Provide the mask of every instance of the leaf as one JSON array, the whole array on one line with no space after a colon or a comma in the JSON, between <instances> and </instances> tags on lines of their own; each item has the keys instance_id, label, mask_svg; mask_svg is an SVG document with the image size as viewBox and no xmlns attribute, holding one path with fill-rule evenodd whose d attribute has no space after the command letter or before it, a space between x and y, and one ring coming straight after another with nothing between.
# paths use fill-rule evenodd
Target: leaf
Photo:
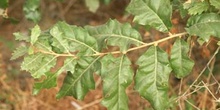
<instances>
[{"instance_id":1,"label":"leaf","mask_svg":"<svg viewBox=\"0 0 220 110\"><path fill-rule=\"evenodd\" d=\"M40 4L40 0L25 0L24 7L23 5L23 10L25 14L25 17L29 20L33 21L35 23L39 22L41 18L41 15L39 10Z\"/></svg>"},{"instance_id":2,"label":"leaf","mask_svg":"<svg viewBox=\"0 0 220 110\"><path fill-rule=\"evenodd\" d=\"M65 52L70 53L69 49L70 47L69 48L69 43L66 41L68 40L63 38L63 33L59 30L57 26L55 26L50 30L50 34L54 37L52 45L55 47L59 48L61 52Z\"/></svg>"},{"instance_id":3,"label":"leaf","mask_svg":"<svg viewBox=\"0 0 220 110\"><path fill-rule=\"evenodd\" d=\"M37 41L39 36L40 36L41 32L40 28L37 24L31 31L31 43L32 45Z\"/></svg>"},{"instance_id":4,"label":"leaf","mask_svg":"<svg viewBox=\"0 0 220 110\"><path fill-rule=\"evenodd\" d=\"M30 42L30 38L21 34L22 33L19 33L17 32L12 34L15 36L15 40L22 41Z\"/></svg>"},{"instance_id":5,"label":"leaf","mask_svg":"<svg viewBox=\"0 0 220 110\"><path fill-rule=\"evenodd\" d=\"M209 3L206 1L202 1L204 2L200 2L194 3L194 5L188 9L189 14L192 15L201 14L203 12L207 11L209 8Z\"/></svg>"},{"instance_id":6,"label":"leaf","mask_svg":"<svg viewBox=\"0 0 220 110\"><path fill-rule=\"evenodd\" d=\"M86 6L90 9L88 10L94 13L96 12L99 7L99 0L85 0L85 2Z\"/></svg>"},{"instance_id":7,"label":"leaf","mask_svg":"<svg viewBox=\"0 0 220 110\"><path fill-rule=\"evenodd\" d=\"M24 46L21 46L19 47L14 51L10 60L14 60L26 54L28 50L28 48Z\"/></svg>"},{"instance_id":8,"label":"leaf","mask_svg":"<svg viewBox=\"0 0 220 110\"><path fill-rule=\"evenodd\" d=\"M97 39L99 46L99 50L102 50L103 47L105 47L104 42L106 41L108 45L115 46L119 46L121 51L125 51L129 48L131 44L134 44L138 46L139 45L144 43L141 40L141 36L138 31L137 31L131 27L131 25L127 23L123 24L122 24L115 20L109 20L106 24L94 27L95 26L86 26L85 29L87 29L89 32L89 34Z\"/></svg>"},{"instance_id":9,"label":"leaf","mask_svg":"<svg viewBox=\"0 0 220 110\"><path fill-rule=\"evenodd\" d=\"M142 25L149 25L154 28L158 30L159 31L164 32L168 32L172 25L171 23L172 7L170 3L170 0L132 0L128 6L126 10L130 13L134 15L134 21Z\"/></svg>"},{"instance_id":10,"label":"leaf","mask_svg":"<svg viewBox=\"0 0 220 110\"><path fill-rule=\"evenodd\" d=\"M95 72L96 67L96 63L99 58L100 57L95 58L91 57L88 57L79 59L78 60L75 66L76 69L75 69L74 73L68 72L65 78L62 86L59 92L58 92L56 97L59 98L66 96L72 96L76 98L76 99L80 99L80 100L84 98L86 94L90 89L94 89L95 87L95 83L93 77L93 72Z\"/></svg>"},{"instance_id":11,"label":"leaf","mask_svg":"<svg viewBox=\"0 0 220 110\"><path fill-rule=\"evenodd\" d=\"M210 4L214 6L215 8L220 9L220 1L218 0L210 0Z\"/></svg>"},{"instance_id":12,"label":"leaf","mask_svg":"<svg viewBox=\"0 0 220 110\"><path fill-rule=\"evenodd\" d=\"M38 82L34 84L34 88L33 93L35 95L39 93L41 89L45 88L50 89L48 88L56 87L57 85L56 80L57 82L57 78L63 71L67 70L65 71L69 71L74 72L75 71L75 67L76 63L75 58L68 58L64 61L64 65L54 73L49 72L45 73L46 77L46 79L42 82Z\"/></svg>"},{"instance_id":13,"label":"leaf","mask_svg":"<svg viewBox=\"0 0 220 110\"><path fill-rule=\"evenodd\" d=\"M44 76L46 72L50 71L51 67L55 66L56 62L56 58L57 56L48 55L40 53L35 53L37 54L33 54L25 57L23 63L22 61L21 69L24 70L25 70L31 73L31 75L35 78L40 78L43 74Z\"/></svg>"},{"instance_id":14,"label":"leaf","mask_svg":"<svg viewBox=\"0 0 220 110\"><path fill-rule=\"evenodd\" d=\"M170 59L171 66L174 72L176 77L178 78L182 78L188 75L192 69L194 64L194 62L188 57L188 53L189 49L188 42L187 44L184 40L180 39L177 39L174 44L171 52L171 61Z\"/></svg>"},{"instance_id":15,"label":"leaf","mask_svg":"<svg viewBox=\"0 0 220 110\"><path fill-rule=\"evenodd\" d=\"M131 63L128 58L124 55L118 58L114 58L112 55L108 55L103 58L102 57L101 63L102 61L101 76L103 81L103 85L104 99L102 100L102 104L108 108L110 110L128 110L128 97L125 91L127 87L131 84L133 76L133 72L130 66L131 64Z\"/></svg>"},{"instance_id":16,"label":"leaf","mask_svg":"<svg viewBox=\"0 0 220 110\"><path fill-rule=\"evenodd\" d=\"M80 56L90 55L94 53L99 53L95 50L97 50L97 43L95 39L91 36L90 36L86 30L80 27L74 26L69 25L64 22L58 22L54 28L58 27L57 28L59 29L51 30L54 32L50 33L54 36L53 37L57 39L58 43L55 43L58 45L53 45L59 48L61 49L59 50L65 49L66 51L73 52L77 52L77 55ZM62 45L63 48L60 48Z\"/></svg>"},{"instance_id":17,"label":"leaf","mask_svg":"<svg viewBox=\"0 0 220 110\"><path fill-rule=\"evenodd\" d=\"M209 39L211 35L218 37L220 37L220 29L219 31L220 23L220 15L213 13L206 13L204 14L198 15L190 17L187 23L187 26L186 30L189 34L199 36L205 41L207 42Z\"/></svg>"},{"instance_id":18,"label":"leaf","mask_svg":"<svg viewBox=\"0 0 220 110\"><path fill-rule=\"evenodd\" d=\"M8 0L0 0L0 8L4 9L8 7Z\"/></svg>"},{"instance_id":19,"label":"leaf","mask_svg":"<svg viewBox=\"0 0 220 110\"><path fill-rule=\"evenodd\" d=\"M168 83L169 77L171 70L169 63L168 56L164 51L159 48L155 46L151 46L138 60L137 63L139 66L137 73L135 77L135 88L139 93L142 96L149 101L155 110L165 110L168 106L169 99L168 98Z\"/></svg>"}]
</instances>

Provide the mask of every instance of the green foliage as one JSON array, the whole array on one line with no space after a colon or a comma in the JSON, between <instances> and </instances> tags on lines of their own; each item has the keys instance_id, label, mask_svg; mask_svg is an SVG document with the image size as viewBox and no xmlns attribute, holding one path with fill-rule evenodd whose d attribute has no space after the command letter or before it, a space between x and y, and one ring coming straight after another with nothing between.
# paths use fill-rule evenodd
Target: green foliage
<instances>
[{"instance_id":1,"label":"green foliage","mask_svg":"<svg viewBox=\"0 0 220 110\"><path fill-rule=\"evenodd\" d=\"M134 15L135 15L134 20L136 22L142 25L149 25L158 30L164 32L168 32L171 26L172 26L171 21L172 7L170 3L170 0L132 0L130 4L128 5L127 10L130 13Z\"/></svg>"},{"instance_id":2,"label":"green foliage","mask_svg":"<svg viewBox=\"0 0 220 110\"><path fill-rule=\"evenodd\" d=\"M85 3L87 7L88 7L91 12L95 13L99 7L99 0L85 0Z\"/></svg>"},{"instance_id":3,"label":"green foliage","mask_svg":"<svg viewBox=\"0 0 220 110\"><path fill-rule=\"evenodd\" d=\"M170 55L158 47L157 44L176 37L180 37L184 35L190 35L185 37L197 36L204 41L208 41L211 36L220 37L220 33L219 29L220 25L220 16L217 12L219 11L219 0L200 1L196 0L187 1L184 5L182 0L175 0L171 2L168 0L132 0L128 6L127 11L134 16L134 21L145 26L150 26L161 32L168 33L172 26L171 21L171 16L177 8L183 16L189 16L189 18L186 17L187 23L186 32L172 35L159 40L146 43L142 40L141 34L128 23L121 23L116 20L110 20L105 24L98 26L90 26L80 27L62 22L57 23L46 31L41 31L39 26L37 25L32 29L29 36L25 36L20 33L14 33L15 39L22 42L26 42L27 46L22 46L17 48L12 55L12 60L22 56L25 56L20 69L30 72L35 79L40 79L40 82L35 82L33 94L38 94L43 89L48 89L57 86L57 78L61 73L66 72L67 73L62 86L57 94L56 98L61 98L65 96L72 96L78 99L82 100L91 89L95 89L95 81L92 74L96 73L100 76L103 82L103 95L102 104L111 110L129 110L128 97L126 93L126 89L134 79L135 90L143 97L151 103L152 107L156 110L163 110L168 109L172 105L168 94L169 90L169 77L172 70L176 78L183 78L191 72L194 64L188 55L190 45L180 38L177 38L174 43ZM24 7L26 17L36 22L40 20L39 7L39 0L26 0ZM134 71L131 67L131 62L127 56L127 53L139 49L149 47L139 58L137 62L135 62L138 66L137 71ZM118 51L108 52L104 53L103 50L109 47L107 46L116 46L121 49ZM64 58L64 64L52 71L51 68L55 67L57 61L59 57ZM95 6L91 5L90 10L96 12L98 1L94 2L87 0L86 2L90 2L96 4ZM172 9L173 5L177 5L175 9Z\"/></svg>"},{"instance_id":4,"label":"green foliage","mask_svg":"<svg viewBox=\"0 0 220 110\"><path fill-rule=\"evenodd\" d=\"M218 0L210 0L210 4L214 6L215 8L220 9L220 1Z\"/></svg>"},{"instance_id":5,"label":"green foliage","mask_svg":"<svg viewBox=\"0 0 220 110\"><path fill-rule=\"evenodd\" d=\"M130 60L124 55L120 57L116 58L115 58L111 55L107 55L101 60L102 64L101 73L101 77L103 81L103 88L104 98L102 102L102 104L108 108L110 110L128 110L128 99L127 95L125 91L132 81L133 72L130 66L131 64Z\"/></svg>"},{"instance_id":6,"label":"green foliage","mask_svg":"<svg viewBox=\"0 0 220 110\"><path fill-rule=\"evenodd\" d=\"M40 10L39 11L40 6L39 8L40 4L40 0L26 0L24 5L23 10L25 14L25 16L27 19L32 21L36 23L40 21L41 17Z\"/></svg>"},{"instance_id":7,"label":"green foliage","mask_svg":"<svg viewBox=\"0 0 220 110\"><path fill-rule=\"evenodd\" d=\"M98 49L100 50L107 46L102 42L107 42L107 45L115 46L119 46L121 51L124 52L129 48L131 44L134 44L138 46L139 45L144 43L141 40L141 36L138 31L137 31L131 27L131 25L127 23L123 24L122 24L115 20L109 20L106 24L95 27L89 26L85 27L89 32L89 34L96 38L98 42L100 48Z\"/></svg>"},{"instance_id":8,"label":"green foliage","mask_svg":"<svg viewBox=\"0 0 220 110\"><path fill-rule=\"evenodd\" d=\"M200 2L192 3L192 4L189 8L188 10L190 15L202 14L200 13L207 11L209 8L209 3L206 1L202 1L204 2Z\"/></svg>"},{"instance_id":9,"label":"green foliage","mask_svg":"<svg viewBox=\"0 0 220 110\"><path fill-rule=\"evenodd\" d=\"M191 69L192 68L194 64L192 60L188 57L188 53L189 49L188 42L187 44L184 40L180 39L177 39L174 44L172 49L171 56L171 60L170 62L174 72L177 78L182 78L186 76L190 73Z\"/></svg>"},{"instance_id":10,"label":"green foliage","mask_svg":"<svg viewBox=\"0 0 220 110\"><path fill-rule=\"evenodd\" d=\"M199 15L193 16L190 18L189 19L187 25L188 28L186 28L187 32L192 35L200 36L202 40L206 41L206 42L208 41L210 36L212 35L218 37L220 37L220 32L219 28L220 24L220 15L215 13L203 13L205 14L201 14Z\"/></svg>"},{"instance_id":11,"label":"green foliage","mask_svg":"<svg viewBox=\"0 0 220 110\"><path fill-rule=\"evenodd\" d=\"M28 49L28 48L24 46L21 46L19 47L14 51L12 55L11 60L14 60L20 57L25 55L27 53Z\"/></svg>"},{"instance_id":12,"label":"green foliage","mask_svg":"<svg viewBox=\"0 0 220 110\"><path fill-rule=\"evenodd\" d=\"M168 85L169 75L172 69L171 68L169 63L168 56L164 51L159 48L155 46L151 46L138 60L137 63L139 66L138 71L137 69L137 74L135 77L135 88L140 94L142 96L149 101L152 105L154 109L159 110L163 110L167 108L169 103L168 94Z\"/></svg>"},{"instance_id":13,"label":"green foliage","mask_svg":"<svg viewBox=\"0 0 220 110\"><path fill-rule=\"evenodd\" d=\"M0 0L0 8L4 9L8 7L8 0Z\"/></svg>"}]
</instances>

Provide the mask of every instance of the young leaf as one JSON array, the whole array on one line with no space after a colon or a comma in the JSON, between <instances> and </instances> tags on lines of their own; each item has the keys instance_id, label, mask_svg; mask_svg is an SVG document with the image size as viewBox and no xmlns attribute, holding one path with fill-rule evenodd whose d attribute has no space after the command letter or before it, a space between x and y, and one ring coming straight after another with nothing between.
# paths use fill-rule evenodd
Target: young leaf
<instances>
[{"instance_id":1,"label":"young leaf","mask_svg":"<svg viewBox=\"0 0 220 110\"><path fill-rule=\"evenodd\" d=\"M170 0L132 0L130 4L128 5L127 10L130 13L134 15L134 21L137 22L142 25L149 25L154 28L160 31L164 32L168 32L172 25L171 23L172 7L170 3Z\"/></svg>"},{"instance_id":2,"label":"young leaf","mask_svg":"<svg viewBox=\"0 0 220 110\"><path fill-rule=\"evenodd\" d=\"M40 21L41 17L41 15L39 11L40 1L41 0L25 0L25 1L24 5L23 10L25 14L25 16L27 19L32 21L36 23L39 21Z\"/></svg>"},{"instance_id":3,"label":"young leaf","mask_svg":"<svg viewBox=\"0 0 220 110\"><path fill-rule=\"evenodd\" d=\"M21 46L19 47L14 51L12 55L11 60L14 60L22 56L27 53L28 49L28 48L24 46Z\"/></svg>"},{"instance_id":4,"label":"young leaf","mask_svg":"<svg viewBox=\"0 0 220 110\"><path fill-rule=\"evenodd\" d=\"M23 63L22 61L21 69L24 70L25 70L31 73L31 75L35 78L40 78L43 74L44 76L46 72L50 71L50 68L54 66L55 66L56 62L56 57L58 56L47 55L39 53L35 53L37 54L33 54L25 57Z\"/></svg>"},{"instance_id":5,"label":"young leaf","mask_svg":"<svg viewBox=\"0 0 220 110\"><path fill-rule=\"evenodd\" d=\"M41 89L46 88L48 89L53 87L57 86L57 85L56 81L58 76L64 71L67 70L65 71L69 71L74 72L75 71L75 67L76 63L75 58L68 58L64 61L64 65L61 68L56 71L58 72L53 73L49 72L45 73L46 77L46 79L42 82L38 82L34 84L34 87L33 94L36 94L34 95L38 94Z\"/></svg>"},{"instance_id":6,"label":"young leaf","mask_svg":"<svg viewBox=\"0 0 220 110\"><path fill-rule=\"evenodd\" d=\"M220 32L219 28L220 24L220 15L213 13L206 13L204 14L193 16L188 20L187 25L188 28L186 28L187 32L192 35L200 36L203 40L207 42L209 39L211 35L218 37L220 37Z\"/></svg>"},{"instance_id":7,"label":"young leaf","mask_svg":"<svg viewBox=\"0 0 220 110\"><path fill-rule=\"evenodd\" d=\"M41 32L40 28L37 24L31 31L31 43L32 45L37 41L39 36L40 36Z\"/></svg>"},{"instance_id":8,"label":"young leaf","mask_svg":"<svg viewBox=\"0 0 220 110\"><path fill-rule=\"evenodd\" d=\"M104 98L102 102L102 104L108 108L110 110L128 110L128 97L125 91L126 89L130 84L132 80L133 76L133 72L130 66L131 64L131 63L128 58L124 55L122 57L116 58L115 58L111 55L106 55L101 61L102 63L101 76L103 80L103 86Z\"/></svg>"},{"instance_id":9,"label":"young leaf","mask_svg":"<svg viewBox=\"0 0 220 110\"><path fill-rule=\"evenodd\" d=\"M51 34L56 40L57 41L53 40L53 46L55 46L60 49L61 52L64 48L67 52L78 52L77 55L80 56L84 56L89 54L90 55L93 53L97 53L97 41L91 36L90 36L86 30L80 27L74 26L69 25L64 22L58 22L55 27L51 30Z\"/></svg>"},{"instance_id":10,"label":"young leaf","mask_svg":"<svg viewBox=\"0 0 220 110\"><path fill-rule=\"evenodd\" d=\"M89 9L91 12L95 13L99 7L99 0L85 0L86 5Z\"/></svg>"},{"instance_id":11,"label":"young leaf","mask_svg":"<svg viewBox=\"0 0 220 110\"><path fill-rule=\"evenodd\" d=\"M211 6L212 4L215 8L220 9L220 1L218 0L210 0Z\"/></svg>"},{"instance_id":12,"label":"young leaf","mask_svg":"<svg viewBox=\"0 0 220 110\"><path fill-rule=\"evenodd\" d=\"M194 5L188 9L189 14L192 15L201 14L203 12L207 11L209 7L209 3L206 1L202 1L204 2L200 2L194 3Z\"/></svg>"},{"instance_id":13,"label":"young leaf","mask_svg":"<svg viewBox=\"0 0 220 110\"><path fill-rule=\"evenodd\" d=\"M84 97L90 89L94 89L95 87L95 83L93 77L93 72L95 72L96 66L97 65L95 65L97 61L100 57L95 58L91 57L85 57L87 58L82 58L78 59L77 64L75 66L76 69L75 69L74 73L68 72L65 78L62 86L59 92L58 92L56 97L59 98L66 96L72 96L76 98L76 99L80 99L80 100L84 98Z\"/></svg>"},{"instance_id":14,"label":"young leaf","mask_svg":"<svg viewBox=\"0 0 220 110\"><path fill-rule=\"evenodd\" d=\"M12 34L15 36L15 40L22 41L30 42L30 37L29 37L22 35L20 35L22 34L17 32Z\"/></svg>"},{"instance_id":15,"label":"young leaf","mask_svg":"<svg viewBox=\"0 0 220 110\"><path fill-rule=\"evenodd\" d=\"M151 46L138 60L137 63L139 66L137 73L135 77L135 88L140 94L142 96L150 102L155 110L165 110L168 106L169 99L168 98L168 83L169 77L171 70L171 68L169 64L168 56L164 51L159 48L155 46Z\"/></svg>"},{"instance_id":16,"label":"young leaf","mask_svg":"<svg viewBox=\"0 0 220 110\"><path fill-rule=\"evenodd\" d=\"M139 45L144 43L141 40L141 36L138 31L137 31L131 27L131 25L127 23L123 24L122 24L115 20L109 20L106 24L99 26L94 27L90 26L85 27L89 32L90 35L96 38L99 44L99 48L101 51L102 47L103 49L104 41L107 41L107 44L113 46L119 46L121 51L124 51L128 49L131 43L132 44Z\"/></svg>"},{"instance_id":17,"label":"young leaf","mask_svg":"<svg viewBox=\"0 0 220 110\"><path fill-rule=\"evenodd\" d=\"M192 69L194 64L194 62L188 57L188 53L189 49L188 42L187 44L184 40L180 39L177 39L174 44L171 52L171 61L170 59L171 66L177 78L182 78L188 75Z\"/></svg>"}]
</instances>

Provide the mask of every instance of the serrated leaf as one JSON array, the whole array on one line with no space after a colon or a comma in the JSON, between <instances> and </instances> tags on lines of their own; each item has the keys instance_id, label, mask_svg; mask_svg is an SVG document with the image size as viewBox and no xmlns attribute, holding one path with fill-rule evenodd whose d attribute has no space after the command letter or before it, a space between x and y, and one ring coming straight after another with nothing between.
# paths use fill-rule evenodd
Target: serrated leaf
<instances>
[{"instance_id":1,"label":"serrated leaf","mask_svg":"<svg viewBox=\"0 0 220 110\"><path fill-rule=\"evenodd\" d=\"M154 46L152 46L138 59L137 63L139 66L137 73L135 77L135 88L139 93L142 96L149 101L155 110L165 110L168 106L169 99L168 98L168 88L169 82L168 84L169 77L171 70L170 63L169 65L168 55L162 50L158 47Z\"/></svg>"},{"instance_id":2,"label":"serrated leaf","mask_svg":"<svg viewBox=\"0 0 220 110\"><path fill-rule=\"evenodd\" d=\"M192 15L201 14L203 12L207 11L209 8L209 3L206 1L202 2L200 2L194 3L194 5L188 9L189 14Z\"/></svg>"},{"instance_id":3,"label":"serrated leaf","mask_svg":"<svg viewBox=\"0 0 220 110\"><path fill-rule=\"evenodd\" d=\"M218 0L210 0L210 4L214 6L215 8L220 9L220 1Z\"/></svg>"},{"instance_id":4,"label":"serrated leaf","mask_svg":"<svg viewBox=\"0 0 220 110\"><path fill-rule=\"evenodd\" d=\"M99 7L99 0L85 0L85 2L86 6L90 9L88 10L94 13L96 12Z\"/></svg>"},{"instance_id":5,"label":"serrated leaf","mask_svg":"<svg viewBox=\"0 0 220 110\"><path fill-rule=\"evenodd\" d=\"M192 69L194 64L194 63L188 56L189 47L188 43L181 39L177 39L174 44L172 48L171 55L170 63L176 77L178 78L182 78L188 75Z\"/></svg>"},{"instance_id":6,"label":"serrated leaf","mask_svg":"<svg viewBox=\"0 0 220 110\"><path fill-rule=\"evenodd\" d=\"M12 34L15 36L15 40L22 41L30 42L30 37L25 36L18 32Z\"/></svg>"},{"instance_id":7,"label":"serrated leaf","mask_svg":"<svg viewBox=\"0 0 220 110\"><path fill-rule=\"evenodd\" d=\"M32 45L37 41L39 36L40 36L41 32L40 28L37 24L35 27L31 29L31 37L30 35L31 39L31 43Z\"/></svg>"},{"instance_id":8,"label":"serrated leaf","mask_svg":"<svg viewBox=\"0 0 220 110\"><path fill-rule=\"evenodd\" d=\"M68 58L64 61L64 65L54 73L49 72L45 73L46 79L42 82L38 82L34 84L34 88L33 93L35 95L39 93L41 89L45 88L50 89L48 88L56 87L57 85L56 80L57 82L57 77L64 71L69 71L73 72L75 71L75 67L76 63L75 58Z\"/></svg>"},{"instance_id":9,"label":"serrated leaf","mask_svg":"<svg viewBox=\"0 0 220 110\"><path fill-rule=\"evenodd\" d=\"M85 57L87 58L82 58L78 59L77 64L75 66L76 69L75 69L74 73L68 72L65 78L62 86L60 90L57 94L56 97L59 98L66 96L72 96L76 98L76 99L80 99L80 100L84 98L86 94L90 89L94 89L95 87L95 83L93 77L93 71L94 73L96 68L95 66L96 63L99 58L100 57L95 58L91 57Z\"/></svg>"},{"instance_id":10,"label":"serrated leaf","mask_svg":"<svg viewBox=\"0 0 220 110\"><path fill-rule=\"evenodd\" d=\"M56 27L59 29L54 30L53 34L51 34L55 37L56 35L56 39L59 40L60 44L55 47L61 48L58 46L61 45L62 45L66 51L68 50L70 52L78 52L77 55L80 56L90 55L97 52L97 41L91 36L90 36L86 30L80 27L74 26L69 25L64 22L58 22L56 25ZM58 44L57 42L56 44ZM61 44L62 43L64 44Z\"/></svg>"},{"instance_id":11,"label":"serrated leaf","mask_svg":"<svg viewBox=\"0 0 220 110\"><path fill-rule=\"evenodd\" d=\"M57 26L54 26L50 31L50 33L53 37L53 41L52 45L60 49L60 51L70 53L69 48L69 43L66 41L68 40L63 38L63 33L59 30Z\"/></svg>"},{"instance_id":12,"label":"serrated leaf","mask_svg":"<svg viewBox=\"0 0 220 110\"><path fill-rule=\"evenodd\" d=\"M131 64L131 63L127 57L125 55L118 58L115 58L111 55L107 55L100 61L102 62L101 75L103 81L103 85L104 99L102 100L102 104L105 106L110 110L128 110L128 97L125 91L132 81L133 76L133 72L130 66Z\"/></svg>"},{"instance_id":13,"label":"serrated leaf","mask_svg":"<svg viewBox=\"0 0 220 110\"><path fill-rule=\"evenodd\" d=\"M220 29L219 31L220 23L220 15L213 13L206 13L204 14L198 15L190 17L187 23L187 27L189 28L186 28L187 32L192 35L200 36L203 40L207 42L209 39L211 35L218 37L220 37Z\"/></svg>"},{"instance_id":14,"label":"serrated leaf","mask_svg":"<svg viewBox=\"0 0 220 110\"><path fill-rule=\"evenodd\" d=\"M48 55L40 53L35 53L37 54L33 54L25 57L23 63L22 61L21 69L24 70L25 70L31 73L31 75L35 78L40 78L43 74L44 76L46 72L50 71L51 67L55 66L56 62L56 60L57 56Z\"/></svg>"},{"instance_id":15,"label":"serrated leaf","mask_svg":"<svg viewBox=\"0 0 220 110\"><path fill-rule=\"evenodd\" d=\"M26 54L28 50L28 48L24 46L21 46L19 47L14 51L10 60L14 60Z\"/></svg>"},{"instance_id":16,"label":"serrated leaf","mask_svg":"<svg viewBox=\"0 0 220 110\"><path fill-rule=\"evenodd\" d=\"M108 45L115 46L119 46L121 51L125 51L129 48L131 44L134 44L138 46L139 45L144 43L142 42L141 41L141 36L138 31L137 31L131 27L131 25L127 23L123 24L122 24L115 20L109 20L106 24L94 27L90 26L85 27L89 32L90 35L95 37L97 39L99 46L99 50L106 46L104 46L105 41L106 41Z\"/></svg>"},{"instance_id":17,"label":"serrated leaf","mask_svg":"<svg viewBox=\"0 0 220 110\"><path fill-rule=\"evenodd\" d=\"M130 13L134 15L134 21L137 22L142 25L149 25L154 28L158 30L159 31L164 32L168 32L172 25L171 23L172 7L170 3L170 0L132 0L128 6L126 10Z\"/></svg>"},{"instance_id":18,"label":"serrated leaf","mask_svg":"<svg viewBox=\"0 0 220 110\"><path fill-rule=\"evenodd\" d=\"M40 0L25 0L24 7L23 5L23 10L25 14L25 16L27 19L32 21L36 23L40 21L41 17L40 11L39 10L40 4Z\"/></svg>"}]
</instances>

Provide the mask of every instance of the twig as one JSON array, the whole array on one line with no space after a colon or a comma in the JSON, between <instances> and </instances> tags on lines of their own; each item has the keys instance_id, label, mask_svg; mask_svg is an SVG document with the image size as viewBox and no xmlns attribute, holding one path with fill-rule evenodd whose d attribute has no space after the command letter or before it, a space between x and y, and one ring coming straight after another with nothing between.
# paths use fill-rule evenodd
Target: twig
<instances>
[{"instance_id":1,"label":"twig","mask_svg":"<svg viewBox=\"0 0 220 110\"><path fill-rule=\"evenodd\" d=\"M215 57L219 51L220 49L220 45L216 50L212 57L211 58L203 69L198 76L190 86L184 93L184 94L180 96L177 100L177 101L180 100L183 96L184 98L186 94L194 85L202 75L205 71L208 66L209 64L210 66L210 64Z\"/></svg>"}]
</instances>

